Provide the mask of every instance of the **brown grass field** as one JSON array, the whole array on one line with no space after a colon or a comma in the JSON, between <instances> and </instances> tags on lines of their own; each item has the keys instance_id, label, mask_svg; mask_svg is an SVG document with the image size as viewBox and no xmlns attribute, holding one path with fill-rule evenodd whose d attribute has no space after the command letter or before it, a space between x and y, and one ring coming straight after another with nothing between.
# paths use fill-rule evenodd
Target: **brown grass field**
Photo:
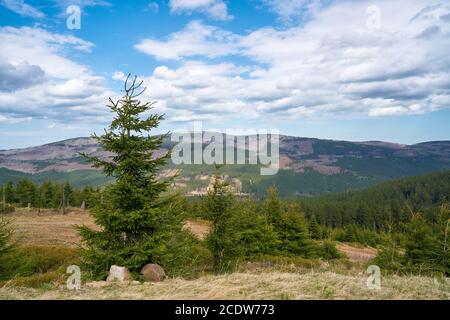
<instances>
[{"instance_id":1,"label":"brown grass field","mask_svg":"<svg viewBox=\"0 0 450 320\"><path fill-rule=\"evenodd\" d=\"M80 239L74 226L84 224L95 228L95 224L89 212L78 209L69 209L65 215L56 211L43 209L39 215L35 209L22 209L8 215L12 222L15 228L17 236L23 245L49 245L53 246L58 245L71 247L75 247L78 243Z\"/></svg>"},{"instance_id":2,"label":"brown grass field","mask_svg":"<svg viewBox=\"0 0 450 320\"><path fill-rule=\"evenodd\" d=\"M6 286L0 288L0 299L393 299L450 299L450 284L428 277L410 276L406 277L392 276L382 278L381 290L369 290L366 285L366 274L347 275L330 272L317 272L311 271L306 273L282 272L273 271L260 273L235 273L220 275L207 275L194 280L188 280L177 278L169 279L159 283L146 283L108 284L104 282L90 283L83 285L80 290L71 291L62 286L57 287L31 288L10 287Z\"/></svg>"},{"instance_id":3,"label":"brown grass field","mask_svg":"<svg viewBox=\"0 0 450 320\"><path fill-rule=\"evenodd\" d=\"M109 284L105 282L91 282L82 284L81 290L71 291L66 288L61 281L53 284L47 284L36 288L22 287L6 282L0 289L0 299L439 299L450 300L450 283L448 279L416 276L382 276L380 291L367 289L366 281L365 262L376 254L376 248L360 248L340 243L336 247L350 259L344 265L323 263L319 266L315 265L298 267L291 265L278 265L270 263L249 263L239 268L237 272L219 275L205 275L193 280L178 278L170 278L160 283L139 283ZM33 210L24 209L10 215L21 243L26 246L52 246L75 247L80 240L73 225L85 224L96 227L88 212L77 209L70 210L67 214L51 211L44 211L39 215ZM200 220L187 221L184 227L202 239L206 236L210 229L208 222Z\"/></svg>"}]
</instances>

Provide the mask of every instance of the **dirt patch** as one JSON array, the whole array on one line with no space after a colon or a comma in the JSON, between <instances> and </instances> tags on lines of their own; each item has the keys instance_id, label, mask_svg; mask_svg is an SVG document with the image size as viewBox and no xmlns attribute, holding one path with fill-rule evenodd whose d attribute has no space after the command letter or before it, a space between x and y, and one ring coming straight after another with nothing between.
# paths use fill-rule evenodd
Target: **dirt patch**
<instances>
[{"instance_id":1,"label":"dirt patch","mask_svg":"<svg viewBox=\"0 0 450 320\"><path fill-rule=\"evenodd\" d=\"M370 247L364 247L360 248L356 247L343 243L338 243L336 246L337 250L346 255L350 260L357 261L365 261L369 260L373 258L377 255L378 251L377 249Z\"/></svg>"},{"instance_id":2,"label":"dirt patch","mask_svg":"<svg viewBox=\"0 0 450 320\"><path fill-rule=\"evenodd\" d=\"M211 224L210 222L205 220L198 219L196 220L190 220L186 221L183 227L183 229L190 231L193 234L198 238L202 240L207 236L211 229Z\"/></svg>"}]
</instances>

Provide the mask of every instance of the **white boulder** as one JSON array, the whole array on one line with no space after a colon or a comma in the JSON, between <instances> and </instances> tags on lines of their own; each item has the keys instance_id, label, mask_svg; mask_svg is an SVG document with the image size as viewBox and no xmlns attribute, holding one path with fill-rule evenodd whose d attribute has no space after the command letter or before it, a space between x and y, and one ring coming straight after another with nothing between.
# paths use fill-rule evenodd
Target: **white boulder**
<instances>
[{"instance_id":1,"label":"white boulder","mask_svg":"<svg viewBox=\"0 0 450 320\"><path fill-rule=\"evenodd\" d=\"M120 281L118 282L132 281L133 279L131 274L127 268L125 267L118 266L114 265L112 265L109 272L108 276L106 280L107 282Z\"/></svg>"}]
</instances>

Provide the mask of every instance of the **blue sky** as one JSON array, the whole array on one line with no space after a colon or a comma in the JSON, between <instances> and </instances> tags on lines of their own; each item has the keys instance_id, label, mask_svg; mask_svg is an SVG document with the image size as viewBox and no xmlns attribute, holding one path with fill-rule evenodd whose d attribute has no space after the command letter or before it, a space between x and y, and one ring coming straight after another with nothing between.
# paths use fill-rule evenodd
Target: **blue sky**
<instances>
[{"instance_id":1,"label":"blue sky","mask_svg":"<svg viewBox=\"0 0 450 320\"><path fill-rule=\"evenodd\" d=\"M333 1L329 0L191 0L147 1L66 0L60 1L0 0L0 149L24 147L85 135L105 128L111 116L105 106L108 97L117 98L125 73L137 74L149 88L143 99L156 99L158 103L155 111L165 113L167 119L157 132L192 127L192 121L201 120L205 129L279 129L281 133L300 136L360 141L365 140L380 140L410 144L425 141L450 139L450 5L444 0ZM80 7L80 29L67 29L67 10L71 4Z\"/></svg>"}]
</instances>

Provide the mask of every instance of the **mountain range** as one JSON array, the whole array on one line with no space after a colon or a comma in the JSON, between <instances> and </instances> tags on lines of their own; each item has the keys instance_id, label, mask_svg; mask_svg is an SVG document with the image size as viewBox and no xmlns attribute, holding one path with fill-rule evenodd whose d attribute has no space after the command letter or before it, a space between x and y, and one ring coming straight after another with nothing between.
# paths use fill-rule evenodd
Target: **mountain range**
<instances>
[{"instance_id":1,"label":"mountain range","mask_svg":"<svg viewBox=\"0 0 450 320\"><path fill-rule=\"evenodd\" d=\"M407 145L378 141L356 142L297 137L280 135L279 139L280 143L280 170L275 176L260 176L259 165L225 165L217 170L230 177L236 192L248 194L262 195L268 187L275 185L282 196L302 195L307 196L367 187L382 181L408 176L450 169L450 141L436 141ZM106 158L112 156L100 147L94 139L81 137L28 148L5 150L0 150L0 184L9 180L16 181L24 177L40 182L50 179L58 181L69 181L77 186L92 185L102 185L112 180L89 165L79 153L82 152ZM211 176L217 168L209 165L173 165L170 160L160 176L176 175L173 186L185 193L193 195L205 193ZM156 151L156 156L163 154L173 145L167 140L161 150Z\"/></svg>"}]
</instances>

